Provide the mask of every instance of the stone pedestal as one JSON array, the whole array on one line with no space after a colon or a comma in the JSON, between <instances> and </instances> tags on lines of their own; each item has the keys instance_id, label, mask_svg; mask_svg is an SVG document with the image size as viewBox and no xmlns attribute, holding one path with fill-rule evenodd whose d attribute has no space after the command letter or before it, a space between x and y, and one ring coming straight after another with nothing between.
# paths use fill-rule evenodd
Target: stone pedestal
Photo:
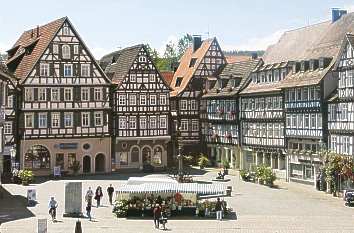
<instances>
[{"instance_id":1,"label":"stone pedestal","mask_svg":"<svg viewBox=\"0 0 354 233\"><path fill-rule=\"evenodd\" d=\"M82 183L80 182L69 182L65 183L65 211L63 215L65 217L82 217Z\"/></svg>"}]
</instances>

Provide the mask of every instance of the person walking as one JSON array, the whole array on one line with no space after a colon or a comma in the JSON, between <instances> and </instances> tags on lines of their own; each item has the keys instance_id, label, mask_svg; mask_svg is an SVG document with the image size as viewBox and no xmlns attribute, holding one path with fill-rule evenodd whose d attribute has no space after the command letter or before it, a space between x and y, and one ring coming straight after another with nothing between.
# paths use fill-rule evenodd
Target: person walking
<instances>
[{"instance_id":1,"label":"person walking","mask_svg":"<svg viewBox=\"0 0 354 233\"><path fill-rule=\"evenodd\" d=\"M222 202L221 202L219 197L218 196L217 201L215 207L216 215L216 219L222 221L222 211L223 207L222 204L223 206Z\"/></svg>"},{"instance_id":2,"label":"person walking","mask_svg":"<svg viewBox=\"0 0 354 233\"><path fill-rule=\"evenodd\" d=\"M54 223L56 220L56 210L58 206L58 204L54 197L51 197L51 198L48 205L49 211L50 216L51 214L52 220Z\"/></svg>"},{"instance_id":3,"label":"person walking","mask_svg":"<svg viewBox=\"0 0 354 233\"><path fill-rule=\"evenodd\" d=\"M113 189L112 184L110 184L110 185L107 189L107 191L109 198L110 205L112 205L112 199L114 191L114 187Z\"/></svg>"},{"instance_id":4,"label":"person walking","mask_svg":"<svg viewBox=\"0 0 354 233\"><path fill-rule=\"evenodd\" d=\"M95 199L97 203L97 209L100 205L100 202L103 195L101 186L98 186L95 193Z\"/></svg>"},{"instance_id":5,"label":"person walking","mask_svg":"<svg viewBox=\"0 0 354 233\"><path fill-rule=\"evenodd\" d=\"M92 216L91 215L92 203L89 203L88 201L86 208L86 212L87 216L91 222Z\"/></svg>"},{"instance_id":6,"label":"person walking","mask_svg":"<svg viewBox=\"0 0 354 233\"><path fill-rule=\"evenodd\" d=\"M94 195L93 191L92 190L90 186L85 196L85 199L88 204L89 202L91 206L92 204L92 199Z\"/></svg>"},{"instance_id":7,"label":"person walking","mask_svg":"<svg viewBox=\"0 0 354 233\"><path fill-rule=\"evenodd\" d=\"M159 223L161 215L161 209L159 205L160 204L156 204L154 209L153 212L153 216L154 220L155 228L159 228Z\"/></svg>"}]
</instances>

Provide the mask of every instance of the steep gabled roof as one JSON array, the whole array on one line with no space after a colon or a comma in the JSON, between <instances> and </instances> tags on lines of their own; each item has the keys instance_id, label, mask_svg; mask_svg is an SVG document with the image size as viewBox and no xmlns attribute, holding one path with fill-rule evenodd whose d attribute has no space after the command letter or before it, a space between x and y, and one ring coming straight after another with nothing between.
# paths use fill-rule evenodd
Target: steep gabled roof
<instances>
[{"instance_id":1,"label":"steep gabled roof","mask_svg":"<svg viewBox=\"0 0 354 233\"><path fill-rule=\"evenodd\" d=\"M185 89L195 73L205 55L209 49L212 43L217 38L212 38L214 39L208 39L203 41L200 47L194 52L192 47L189 47L186 51L182 57L180 61L180 64L174 75L171 84L171 88L174 90L171 92L171 96L176 96L180 93ZM175 86L177 78L182 78L181 84L177 87ZM190 67L190 63L192 59L196 59L195 62L194 66Z\"/></svg>"},{"instance_id":2,"label":"steep gabled roof","mask_svg":"<svg viewBox=\"0 0 354 233\"><path fill-rule=\"evenodd\" d=\"M139 44L134 46L125 48L121 50L114 52L111 53L102 57L100 61L101 66L105 71L105 72L112 81L112 83L119 84L124 80L134 62L144 45L143 44Z\"/></svg>"},{"instance_id":3,"label":"steep gabled roof","mask_svg":"<svg viewBox=\"0 0 354 233\"><path fill-rule=\"evenodd\" d=\"M47 48L49 44L52 40L67 18L68 17L64 17L57 20L51 22L42 26L24 32L10 50L8 50L15 54L8 58L6 64L10 69L14 68L14 75L19 79L24 80L29 74L32 70L37 61L38 61ZM30 53L25 50L31 48L31 52Z\"/></svg>"},{"instance_id":4,"label":"steep gabled roof","mask_svg":"<svg viewBox=\"0 0 354 233\"><path fill-rule=\"evenodd\" d=\"M173 78L174 72L170 71L161 71L160 73L162 77L169 86L170 86Z\"/></svg>"},{"instance_id":5,"label":"steep gabled roof","mask_svg":"<svg viewBox=\"0 0 354 233\"><path fill-rule=\"evenodd\" d=\"M219 78L229 80L227 84L224 88L220 89L218 81L215 85L211 90L209 90L207 94L203 95L203 98L214 97L223 97L236 95L241 90L246 86L250 78L250 75L252 71L262 64L262 59L254 59L252 60L244 61L228 64L225 67L221 73L220 72ZM235 83L230 82L231 78L235 80Z\"/></svg>"}]
</instances>

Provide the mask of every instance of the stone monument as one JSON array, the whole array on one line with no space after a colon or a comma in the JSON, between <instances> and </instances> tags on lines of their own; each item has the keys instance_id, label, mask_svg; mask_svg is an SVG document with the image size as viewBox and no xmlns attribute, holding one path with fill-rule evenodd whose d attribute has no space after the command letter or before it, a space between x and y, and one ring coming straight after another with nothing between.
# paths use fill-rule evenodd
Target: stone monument
<instances>
[{"instance_id":1,"label":"stone monument","mask_svg":"<svg viewBox=\"0 0 354 233\"><path fill-rule=\"evenodd\" d=\"M83 216L82 211L82 183L80 182L69 182L65 183L65 211L63 215L65 217L81 217Z\"/></svg>"}]
</instances>

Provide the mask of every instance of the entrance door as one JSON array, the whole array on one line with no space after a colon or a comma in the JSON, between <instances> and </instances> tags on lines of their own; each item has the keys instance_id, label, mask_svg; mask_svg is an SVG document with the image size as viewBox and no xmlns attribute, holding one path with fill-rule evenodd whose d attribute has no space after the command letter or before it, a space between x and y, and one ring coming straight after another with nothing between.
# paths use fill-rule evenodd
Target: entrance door
<instances>
[{"instance_id":1,"label":"entrance door","mask_svg":"<svg viewBox=\"0 0 354 233\"><path fill-rule=\"evenodd\" d=\"M91 157L87 155L85 157L84 155L83 162L83 172L86 173L90 173L91 171Z\"/></svg>"},{"instance_id":2,"label":"entrance door","mask_svg":"<svg viewBox=\"0 0 354 233\"><path fill-rule=\"evenodd\" d=\"M142 150L143 165L144 164L151 164L151 152L150 148L146 147Z\"/></svg>"},{"instance_id":3,"label":"entrance door","mask_svg":"<svg viewBox=\"0 0 354 233\"><path fill-rule=\"evenodd\" d=\"M104 172L105 170L105 155L103 154L98 154L97 156L96 154L95 163L95 172Z\"/></svg>"}]
</instances>

